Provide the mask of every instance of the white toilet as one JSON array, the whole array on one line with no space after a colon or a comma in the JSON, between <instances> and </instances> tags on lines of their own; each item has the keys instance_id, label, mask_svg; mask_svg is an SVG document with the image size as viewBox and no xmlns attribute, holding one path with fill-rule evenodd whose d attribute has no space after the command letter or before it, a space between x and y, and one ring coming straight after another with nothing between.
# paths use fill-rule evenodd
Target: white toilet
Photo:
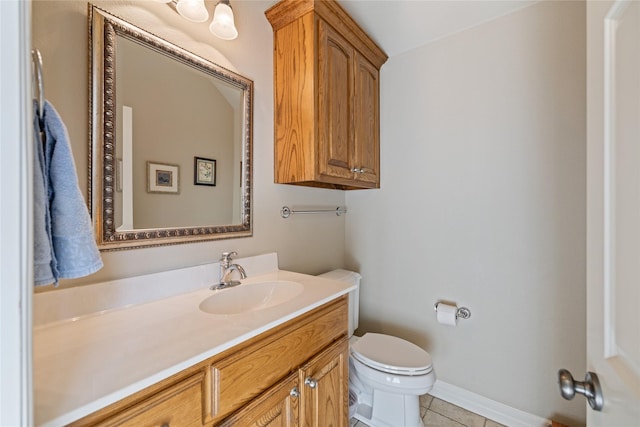
<instances>
[{"instance_id":1,"label":"white toilet","mask_svg":"<svg viewBox=\"0 0 640 427\"><path fill-rule=\"evenodd\" d=\"M360 337L352 335L358 324L359 291L361 276L357 273L345 270L334 270L319 276L353 283L358 287L349 294L349 324L350 346L349 371L350 415L372 427L422 427L419 404L419 396L428 393L435 383L436 376L432 366L431 355L416 345L397 337L381 334L367 333Z\"/></svg>"}]
</instances>

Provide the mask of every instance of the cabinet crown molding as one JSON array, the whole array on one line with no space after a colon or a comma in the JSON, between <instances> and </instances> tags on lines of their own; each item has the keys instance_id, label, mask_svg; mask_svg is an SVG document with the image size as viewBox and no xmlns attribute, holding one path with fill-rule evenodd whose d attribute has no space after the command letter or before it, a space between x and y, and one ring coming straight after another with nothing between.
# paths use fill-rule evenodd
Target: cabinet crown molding
<instances>
[{"instance_id":1,"label":"cabinet crown molding","mask_svg":"<svg viewBox=\"0 0 640 427\"><path fill-rule=\"evenodd\" d=\"M378 69L385 63L388 58L386 54L360 27L354 20L335 0L283 0L268 9L265 14L271 24L274 31L276 31L308 13L313 12L335 28L339 28L341 33L347 38L351 40L359 51L363 55ZM357 43L353 42L357 39Z\"/></svg>"}]
</instances>

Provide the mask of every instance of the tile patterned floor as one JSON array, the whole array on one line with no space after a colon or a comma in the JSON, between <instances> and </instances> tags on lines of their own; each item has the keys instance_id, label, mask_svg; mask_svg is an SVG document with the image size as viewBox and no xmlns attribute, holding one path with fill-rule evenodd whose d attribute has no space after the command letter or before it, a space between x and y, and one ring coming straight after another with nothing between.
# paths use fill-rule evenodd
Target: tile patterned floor
<instances>
[{"instance_id":1,"label":"tile patterned floor","mask_svg":"<svg viewBox=\"0 0 640 427\"><path fill-rule=\"evenodd\" d=\"M427 394L420 397L421 416L425 427L505 427L500 424L476 414ZM365 423L352 419L351 422L351 427L367 427Z\"/></svg>"}]
</instances>

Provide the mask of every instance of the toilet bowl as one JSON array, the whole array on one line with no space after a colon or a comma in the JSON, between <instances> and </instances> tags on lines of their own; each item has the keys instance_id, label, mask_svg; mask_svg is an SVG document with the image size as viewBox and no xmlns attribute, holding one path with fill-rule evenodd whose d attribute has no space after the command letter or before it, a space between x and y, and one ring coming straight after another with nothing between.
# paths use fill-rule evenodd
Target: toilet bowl
<instances>
[{"instance_id":1,"label":"toilet bowl","mask_svg":"<svg viewBox=\"0 0 640 427\"><path fill-rule=\"evenodd\" d=\"M420 417L419 396L428 393L435 383L436 377L432 364L431 357L428 353L416 345L400 338L383 334L367 333L360 337L352 335L358 324L358 312L359 288L361 276L357 273L344 270L336 270L320 275L335 280L342 280L356 285L356 289L349 294L349 330L350 342L349 373L350 415L372 427L424 427Z\"/></svg>"},{"instance_id":2,"label":"toilet bowl","mask_svg":"<svg viewBox=\"0 0 640 427\"><path fill-rule=\"evenodd\" d=\"M431 391L436 379L429 354L414 344L396 337L380 334L367 333L360 338L350 340L349 377L350 391L356 395L357 406L353 416L373 427L422 427L423 423L420 417L419 396Z\"/></svg>"}]
</instances>

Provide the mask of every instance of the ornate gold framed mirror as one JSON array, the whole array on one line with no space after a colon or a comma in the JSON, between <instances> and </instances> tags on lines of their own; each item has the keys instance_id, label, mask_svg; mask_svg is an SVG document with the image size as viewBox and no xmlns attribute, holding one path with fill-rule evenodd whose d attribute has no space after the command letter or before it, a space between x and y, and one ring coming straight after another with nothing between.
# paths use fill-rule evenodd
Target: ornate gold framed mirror
<instances>
[{"instance_id":1,"label":"ornate gold framed mirror","mask_svg":"<svg viewBox=\"0 0 640 427\"><path fill-rule=\"evenodd\" d=\"M91 166L89 170L91 209L98 244L101 250L110 250L252 236L252 122L253 82L129 23L93 5L89 5L90 21L90 98Z\"/></svg>"}]
</instances>

